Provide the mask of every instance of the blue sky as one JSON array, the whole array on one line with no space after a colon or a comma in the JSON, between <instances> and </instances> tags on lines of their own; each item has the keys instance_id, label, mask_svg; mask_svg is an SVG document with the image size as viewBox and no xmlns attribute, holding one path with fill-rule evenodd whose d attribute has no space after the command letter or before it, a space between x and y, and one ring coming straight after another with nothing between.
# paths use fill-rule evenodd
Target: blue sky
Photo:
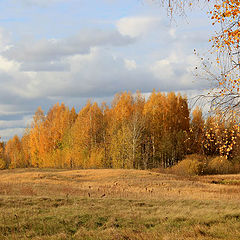
<instances>
[{"instance_id":1,"label":"blue sky","mask_svg":"<svg viewBox=\"0 0 240 240\"><path fill-rule=\"evenodd\" d=\"M199 63L192 50L196 48L201 55L208 55L209 45L208 40L213 31L205 9L197 8L188 13L188 17L176 17L172 20L167 16L166 11L148 0L54 0L1 0L0 5L1 12L0 25L0 135L5 140L17 133L21 135L26 126L31 123L31 118L38 106L42 106L45 111L58 101L63 102L78 109L84 105L88 99L99 102L106 101L110 103L115 93L127 90L134 92L138 89L147 95L153 89L164 91L180 91L192 95L200 92L208 87L208 81L194 77L194 69Z\"/></svg>"}]
</instances>

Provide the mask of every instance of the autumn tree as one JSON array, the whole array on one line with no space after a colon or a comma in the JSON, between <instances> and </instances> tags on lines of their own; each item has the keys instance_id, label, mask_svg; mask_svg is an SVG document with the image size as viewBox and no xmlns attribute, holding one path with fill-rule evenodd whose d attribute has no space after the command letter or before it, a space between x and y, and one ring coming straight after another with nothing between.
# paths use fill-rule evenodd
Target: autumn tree
<instances>
[{"instance_id":1,"label":"autumn tree","mask_svg":"<svg viewBox=\"0 0 240 240\"><path fill-rule=\"evenodd\" d=\"M216 122L216 118L212 117L214 116L209 116L206 121L205 128L205 136L203 141L204 151L204 152L207 156L210 155L210 156L217 155L218 151L217 144L216 146L217 138L215 126Z\"/></svg>"},{"instance_id":2,"label":"autumn tree","mask_svg":"<svg viewBox=\"0 0 240 240\"><path fill-rule=\"evenodd\" d=\"M188 151L191 153L197 153L201 154L203 151L203 144L204 130L204 126L205 122L203 118L202 110L197 106L193 111L192 114L192 118L190 127L189 138L187 139Z\"/></svg>"},{"instance_id":3,"label":"autumn tree","mask_svg":"<svg viewBox=\"0 0 240 240\"><path fill-rule=\"evenodd\" d=\"M146 135L143 155L144 153L144 160L145 168L147 168L149 164L153 166L154 165L156 165L157 159L161 159L161 153L159 152L161 145L161 141L164 130L164 120L166 116L164 114L166 106L166 97L162 93L158 93L154 90L146 103L144 107L144 114L146 118Z\"/></svg>"},{"instance_id":4,"label":"autumn tree","mask_svg":"<svg viewBox=\"0 0 240 240\"><path fill-rule=\"evenodd\" d=\"M108 126L110 132L111 140L110 145L111 159L113 167L132 168L142 168L142 144L144 135L145 125L145 118L143 112L145 101L140 92L137 92L135 96L130 93L125 92L115 96L115 98L113 101L111 112L111 120Z\"/></svg>"},{"instance_id":5,"label":"autumn tree","mask_svg":"<svg viewBox=\"0 0 240 240\"><path fill-rule=\"evenodd\" d=\"M131 131L129 127L129 122L131 118L133 113L134 103L131 93L124 92L120 94L115 95L115 97L112 103L111 116L111 121L109 127L111 138L111 143L110 149L112 166L115 168L133 168L133 163L131 160L131 154L132 150L130 145L131 141Z\"/></svg>"},{"instance_id":6,"label":"autumn tree","mask_svg":"<svg viewBox=\"0 0 240 240\"><path fill-rule=\"evenodd\" d=\"M0 145L0 169L3 169L7 167L7 164L4 158L4 144L1 140Z\"/></svg>"},{"instance_id":7,"label":"autumn tree","mask_svg":"<svg viewBox=\"0 0 240 240\"><path fill-rule=\"evenodd\" d=\"M35 113L31 127L26 129L21 139L16 136L8 141L5 148L1 144L1 149L4 149L4 166L12 168L33 166L34 167L75 168L132 168L143 169L161 167L171 167L183 159L186 154L202 153L208 156L224 156L230 160L236 157L240 151L239 145L240 141L240 127L220 117L221 113L210 116L204 121L201 110L197 108L193 111L191 121L188 106L187 98L173 92L166 94L159 92L153 91L150 97L146 100L139 92L133 95L128 92L117 94L114 99L111 108L104 104L100 107L95 103L88 102L77 114L74 108L70 111L64 104L55 104L48 112L46 117L40 107Z\"/></svg>"},{"instance_id":8,"label":"autumn tree","mask_svg":"<svg viewBox=\"0 0 240 240\"><path fill-rule=\"evenodd\" d=\"M135 97L133 99L133 109L131 117L128 123L129 128L130 132L130 141L129 143L131 147L131 161L133 165L133 168L137 168L137 169L141 168L142 164L142 149L143 141L144 137L146 120L144 115L143 114L144 107L145 103L145 99L144 98L141 94L140 92L137 92Z\"/></svg>"},{"instance_id":9,"label":"autumn tree","mask_svg":"<svg viewBox=\"0 0 240 240\"><path fill-rule=\"evenodd\" d=\"M33 118L33 122L29 134L25 136L25 141L28 141L30 146L30 150L31 164L36 167L62 167L65 165L64 158L62 155L63 143L63 139L67 130L68 130L75 117L74 114L74 110L72 113L72 117L68 108L63 104L56 103L48 112L46 117L40 107Z\"/></svg>"},{"instance_id":10,"label":"autumn tree","mask_svg":"<svg viewBox=\"0 0 240 240\"><path fill-rule=\"evenodd\" d=\"M72 134L72 129L74 125L78 115L76 112L75 108L73 107L70 112L69 114L68 123L64 131L64 133L62 137L61 148L61 153L64 163L63 162L64 167L69 168L74 168L73 155L72 153L74 140Z\"/></svg>"},{"instance_id":11,"label":"autumn tree","mask_svg":"<svg viewBox=\"0 0 240 240\"><path fill-rule=\"evenodd\" d=\"M19 138L16 134L12 139L7 142L5 150L6 157L8 158L9 164L9 168L18 168L27 167L27 166L24 161L22 148L20 139Z\"/></svg>"},{"instance_id":12,"label":"autumn tree","mask_svg":"<svg viewBox=\"0 0 240 240\"><path fill-rule=\"evenodd\" d=\"M44 121L41 126L41 131L40 138L41 136L40 149L40 153L42 157L42 162L44 166L55 167L64 167L64 159L61 154L62 154L63 144L63 139L65 132L68 128L70 124L70 112L68 108L63 104L58 103L52 107L48 112L46 116Z\"/></svg>"},{"instance_id":13,"label":"autumn tree","mask_svg":"<svg viewBox=\"0 0 240 240\"><path fill-rule=\"evenodd\" d=\"M82 168L93 167L97 167L102 160L102 154L104 154L102 148L100 148L102 141L103 134L102 133L102 121L103 116L102 112L97 103L91 104L89 101L86 106L80 111L74 125L72 129L73 145L73 157L74 165L78 167L84 167Z\"/></svg>"},{"instance_id":14,"label":"autumn tree","mask_svg":"<svg viewBox=\"0 0 240 240\"><path fill-rule=\"evenodd\" d=\"M31 157L30 148L30 129L27 127L25 130L23 135L21 139L22 155L22 160L23 164L25 167L29 167L31 164L31 160L30 162Z\"/></svg>"},{"instance_id":15,"label":"autumn tree","mask_svg":"<svg viewBox=\"0 0 240 240\"><path fill-rule=\"evenodd\" d=\"M40 106L33 117L33 121L31 126L29 144L30 150L31 164L33 167L37 167L41 166L40 155L40 137L42 125L45 119L45 116L43 111Z\"/></svg>"},{"instance_id":16,"label":"autumn tree","mask_svg":"<svg viewBox=\"0 0 240 240\"><path fill-rule=\"evenodd\" d=\"M206 59L202 58L204 69L208 74L208 76L212 81L212 87L207 96L203 94L203 97L211 98L211 103L212 109L217 109L222 111L222 117L231 118L232 115L239 115L240 111L239 112L240 70L240 54L239 50L240 30L240 23L239 19L240 15L240 2L236 0L215 0L211 1L207 0L194 0L190 1L186 0L152 0L159 6L165 8L171 17L180 16L178 15L187 16L187 11L194 7L202 10L202 6L207 5L206 14L209 14L212 20L210 24L214 25L215 29L213 29L213 37L209 39L212 44L212 50L209 52L214 55L210 57L216 60L211 63L212 68L206 67Z\"/></svg>"},{"instance_id":17,"label":"autumn tree","mask_svg":"<svg viewBox=\"0 0 240 240\"><path fill-rule=\"evenodd\" d=\"M189 111L186 97L183 98L180 94L176 95L172 92L167 95L166 104L166 110L164 124L164 134L162 138L163 149L165 157L164 161L165 167L171 166L181 160L187 153L186 145L185 143L188 135L189 129L189 122L190 120L189 115Z\"/></svg>"},{"instance_id":18,"label":"autumn tree","mask_svg":"<svg viewBox=\"0 0 240 240\"><path fill-rule=\"evenodd\" d=\"M100 123L101 127L102 140L103 156L104 154L103 158L102 167L107 168L113 167L112 166L112 161L110 156L111 136L111 130L109 126L111 125L111 119L112 113L110 109L104 101L101 106L102 115Z\"/></svg>"},{"instance_id":19,"label":"autumn tree","mask_svg":"<svg viewBox=\"0 0 240 240\"><path fill-rule=\"evenodd\" d=\"M211 52L216 53L216 60L217 70L216 74L212 74L215 83L214 87L211 92L212 101L211 101L213 108L215 108L222 112L222 116L229 118L230 116L235 115L239 115L239 102L240 77L239 73L240 73L239 49L240 31L239 29L240 23L239 19L240 15L240 5L239 1L231 0L225 1L217 1L213 9L210 13L212 17L212 24L216 26L219 30L210 40L212 43L213 51Z\"/></svg>"},{"instance_id":20,"label":"autumn tree","mask_svg":"<svg viewBox=\"0 0 240 240\"><path fill-rule=\"evenodd\" d=\"M166 95L159 92L157 94L154 90L152 94L149 98L145 105L144 112L146 119L147 137L145 141L145 151L144 155L148 157L148 167L160 167L158 166L166 167L170 166L181 160L186 152L186 147L185 142L189 128L189 111L187 101L187 99L182 97L179 93L177 96L173 92Z\"/></svg>"}]
</instances>

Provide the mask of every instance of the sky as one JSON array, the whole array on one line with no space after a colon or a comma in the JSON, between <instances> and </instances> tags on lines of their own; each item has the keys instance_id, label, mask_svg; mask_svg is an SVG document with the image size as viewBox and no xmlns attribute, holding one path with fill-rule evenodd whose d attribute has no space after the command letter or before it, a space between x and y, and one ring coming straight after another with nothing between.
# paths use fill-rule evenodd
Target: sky
<instances>
[{"instance_id":1,"label":"sky","mask_svg":"<svg viewBox=\"0 0 240 240\"><path fill-rule=\"evenodd\" d=\"M165 10L148 0L7 0L1 0L0 5L1 12L0 23L0 135L5 142L15 134L21 135L27 125L31 124L32 117L39 105L45 112L57 102L63 102L70 107L74 106L78 110L83 107L88 99L100 103L104 101L110 104L116 92L127 91L134 92L138 90L147 95L154 89L166 92L173 91L185 93L190 96L200 93L209 87L209 81L196 76L195 70L199 63L199 59L194 53L194 48L202 56L208 55L209 45L208 40L212 33L209 17L206 13L207 8L198 7L189 12L187 17L179 17L169 18Z\"/></svg>"}]
</instances>

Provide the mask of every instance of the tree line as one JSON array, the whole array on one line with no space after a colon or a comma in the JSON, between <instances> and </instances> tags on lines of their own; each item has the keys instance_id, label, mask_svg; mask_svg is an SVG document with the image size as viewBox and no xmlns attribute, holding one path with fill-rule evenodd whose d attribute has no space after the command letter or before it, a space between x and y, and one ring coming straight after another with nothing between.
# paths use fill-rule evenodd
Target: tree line
<instances>
[{"instance_id":1,"label":"tree line","mask_svg":"<svg viewBox=\"0 0 240 240\"><path fill-rule=\"evenodd\" d=\"M0 143L0 168L22 168L26 167L49 168L133 168L137 169L160 168L168 168L178 163L187 155L196 153L206 156L223 156L230 161L239 155L239 126L228 121L224 121L219 114L204 119L201 109L197 107L190 113L187 97L173 92L166 94L159 92L153 91L147 101L140 92L133 94L126 92L116 94L110 107L104 103L100 106L95 102L91 104L90 100L77 114L74 108L70 109L62 103L58 103L51 108L46 115L40 107L36 110L31 126L27 128L21 138L16 135L6 143Z\"/></svg>"}]
</instances>

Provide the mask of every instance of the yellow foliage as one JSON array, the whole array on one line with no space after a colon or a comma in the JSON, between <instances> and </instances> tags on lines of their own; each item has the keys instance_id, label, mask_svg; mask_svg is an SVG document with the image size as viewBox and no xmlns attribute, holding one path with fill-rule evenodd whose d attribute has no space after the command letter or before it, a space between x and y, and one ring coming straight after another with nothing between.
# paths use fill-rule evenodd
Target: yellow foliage
<instances>
[{"instance_id":1,"label":"yellow foliage","mask_svg":"<svg viewBox=\"0 0 240 240\"><path fill-rule=\"evenodd\" d=\"M208 118L205 123L201 110L197 107L193 112L191 124L187 98L173 92L165 94L154 91L146 102L139 92L134 96L126 92L116 96L110 109L104 104L100 107L95 103L88 102L77 115L74 109L70 110L63 104L55 104L45 116L40 107L34 116L31 128L27 129L21 140L16 136L8 141L3 155L3 142L0 148L0 158L4 160L10 168L25 167L31 166L42 168L102 168L106 167L117 168L133 168L142 169L162 167L170 167L179 162L172 170L179 174L188 175L203 174L206 166L205 160L199 155L192 155L181 161L186 154L204 152L208 156L218 155L222 154L230 159L237 155L239 140L239 129L220 121L217 116ZM217 168L212 161L211 169ZM6 166L1 162L0 169Z\"/></svg>"},{"instance_id":2,"label":"yellow foliage","mask_svg":"<svg viewBox=\"0 0 240 240\"><path fill-rule=\"evenodd\" d=\"M0 159L0 169L5 169L6 165L5 161L1 158Z\"/></svg>"},{"instance_id":3,"label":"yellow foliage","mask_svg":"<svg viewBox=\"0 0 240 240\"><path fill-rule=\"evenodd\" d=\"M95 149L93 150L92 150L88 165L88 168L101 168L103 167L104 157L104 150L102 149Z\"/></svg>"},{"instance_id":4,"label":"yellow foliage","mask_svg":"<svg viewBox=\"0 0 240 240\"><path fill-rule=\"evenodd\" d=\"M204 166L202 162L198 161L197 159L193 159L192 157L188 158L187 158L181 161L176 165L171 168L172 172L179 175L190 176L194 175L198 175L202 174L203 166Z\"/></svg>"}]
</instances>

